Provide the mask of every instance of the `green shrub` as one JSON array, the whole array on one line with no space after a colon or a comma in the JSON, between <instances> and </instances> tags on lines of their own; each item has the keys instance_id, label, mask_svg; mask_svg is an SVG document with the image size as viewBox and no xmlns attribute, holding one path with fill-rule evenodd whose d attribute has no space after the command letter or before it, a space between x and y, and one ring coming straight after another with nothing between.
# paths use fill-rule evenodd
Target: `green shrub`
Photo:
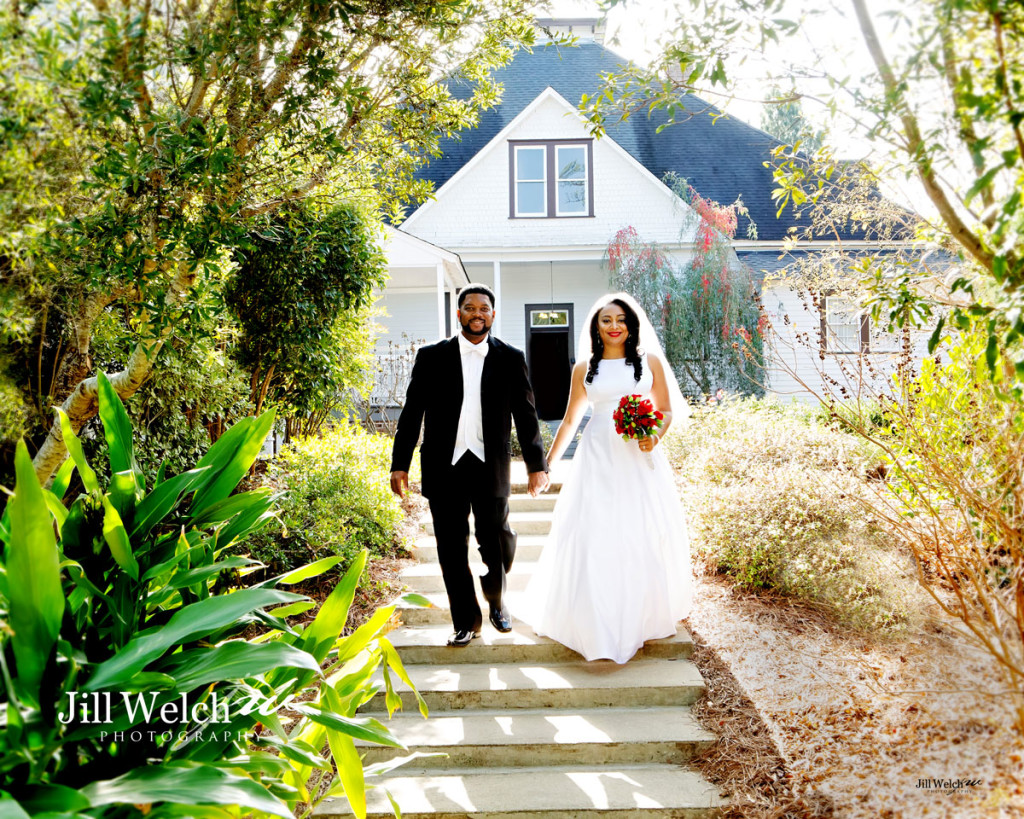
<instances>
[{"instance_id":1,"label":"green shrub","mask_svg":"<svg viewBox=\"0 0 1024 819\"><path fill-rule=\"evenodd\" d=\"M549 451L554 437L554 432L547 422L541 421L540 428L545 453ZM519 441L517 432L513 425L513 429L510 441L511 443L511 449L513 457L518 458L522 458L522 449ZM577 431L577 438L581 432Z\"/></svg>"},{"instance_id":2,"label":"green shrub","mask_svg":"<svg viewBox=\"0 0 1024 819\"><path fill-rule=\"evenodd\" d=\"M166 461L168 474L178 474L197 462L212 443L209 428L222 429L233 421L251 414L252 408L248 401L249 375L232 362L226 352L234 335L233 327L205 318L194 327L195 334L186 338L172 336L158 354L159 376L149 379L126 401L126 408L134 424L137 452L148 481L153 481L159 466ZM108 311L97 322L92 343L93 354L99 368L106 371L122 370L132 352L132 343L126 335L122 317ZM99 419L94 418L83 429L81 435L86 453L100 475L105 478L106 446Z\"/></svg>"},{"instance_id":3,"label":"green shrub","mask_svg":"<svg viewBox=\"0 0 1024 819\"><path fill-rule=\"evenodd\" d=\"M890 534L868 511L866 483L880 456L867 442L827 426L815 408L748 398L713 408L700 408L669 442L669 453L690 488L685 494L690 510L695 555L712 571L727 573L742 587L792 596L827 611L849 627L867 630L903 628L918 617L919 598L909 576L912 568Z\"/></svg>"},{"instance_id":4,"label":"green shrub","mask_svg":"<svg viewBox=\"0 0 1024 819\"><path fill-rule=\"evenodd\" d=\"M381 635L395 607L383 608L351 635L340 637L367 554L360 555L309 623L289 625L285 617L314 608L314 601L281 588L317 575L339 562L334 557L243 589L225 590L221 577L249 569L251 561L223 553L267 523L276 499L269 488L234 494L238 481L248 472L273 422L273 414L237 421L192 469L149 486L137 461L133 430L121 401L102 373L99 378L99 410L110 458L110 484L98 479L62 412L63 438L72 456L47 490L39 484L25 442L17 443L15 488L0 522L0 622L0 703L0 815L18 817L38 815L108 819L146 814L156 819L189 816L290 816L302 802L312 809L323 796L344 793L358 814L365 815L365 773L353 738L398 746L386 726L373 719L354 719L357 708L377 692L374 673L383 665L408 682L393 646ZM66 508L62 500L75 468L85 489ZM389 712L398 704L389 673L384 673ZM296 717L285 727L276 711L287 704ZM241 636L256 623L262 633L248 641Z\"/></svg>"},{"instance_id":5,"label":"green shrub","mask_svg":"<svg viewBox=\"0 0 1024 819\"><path fill-rule=\"evenodd\" d=\"M342 422L321 435L296 440L282 451L270 467L266 480L271 485L286 491L280 510L281 527L269 527L250 541L251 554L278 572L330 555L339 555L342 559L338 569L343 570L361 550L366 549L373 555L382 556L394 553L401 545L400 531L403 515L398 498L390 491L389 476L392 439L384 435L369 433L353 423Z\"/></svg>"}]
</instances>

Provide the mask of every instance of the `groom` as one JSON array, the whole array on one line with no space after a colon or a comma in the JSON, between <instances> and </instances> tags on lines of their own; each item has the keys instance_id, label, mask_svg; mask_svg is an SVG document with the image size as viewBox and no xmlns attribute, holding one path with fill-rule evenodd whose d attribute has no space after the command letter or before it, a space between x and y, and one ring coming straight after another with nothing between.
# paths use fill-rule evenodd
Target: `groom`
<instances>
[{"instance_id":1,"label":"groom","mask_svg":"<svg viewBox=\"0 0 1024 819\"><path fill-rule=\"evenodd\" d=\"M489 607L489 620L499 632L511 631L511 619L503 600L507 574L514 557L516 537L508 522L510 490L511 424L513 418L528 471L530 495L534 496L548 488L549 480L534 399L523 352L489 335L496 300L492 291L482 284L470 284L459 293L457 314L462 330L457 336L419 349L394 440L390 482L392 490L402 498L408 487L408 471L422 422L425 428L421 447L422 493L429 501L439 558L455 631L447 645L463 647L480 634L482 616L468 562L470 509L474 514L476 537L487 573L481 577L481 586Z\"/></svg>"}]
</instances>

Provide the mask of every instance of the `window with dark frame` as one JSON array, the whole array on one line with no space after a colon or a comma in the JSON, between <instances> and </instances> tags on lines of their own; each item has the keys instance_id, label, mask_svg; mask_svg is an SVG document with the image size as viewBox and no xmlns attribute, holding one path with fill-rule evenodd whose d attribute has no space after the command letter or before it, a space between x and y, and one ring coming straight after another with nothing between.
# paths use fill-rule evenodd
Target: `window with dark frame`
<instances>
[{"instance_id":1,"label":"window with dark frame","mask_svg":"<svg viewBox=\"0 0 1024 819\"><path fill-rule=\"evenodd\" d=\"M870 316L856 305L840 297L825 295L820 298L821 341L824 352L852 354L870 352Z\"/></svg>"},{"instance_id":2,"label":"window with dark frame","mask_svg":"<svg viewBox=\"0 0 1024 819\"><path fill-rule=\"evenodd\" d=\"M593 140L514 140L509 142L510 218L555 218L590 217L594 215L593 178Z\"/></svg>"}]
</instances>

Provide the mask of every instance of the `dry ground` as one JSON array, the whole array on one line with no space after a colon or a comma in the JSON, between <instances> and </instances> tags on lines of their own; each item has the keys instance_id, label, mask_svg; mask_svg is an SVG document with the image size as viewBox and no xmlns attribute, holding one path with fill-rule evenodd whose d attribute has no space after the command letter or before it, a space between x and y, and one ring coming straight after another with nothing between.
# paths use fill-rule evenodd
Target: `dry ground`
<instances>
[{"instance_id":1,"label":"dry ground","mask_svg":"<svg viewBox=\"0 0 1024 819\"><path fill-rule=\"evenodd\" d=\"M702 717L723 739L701 762L704 773L733 795L732 816L765 819L772 817L950 817L1024 817L1024 745L1009 731L1010 719L993 697L1000 684L991 661L949 627L897 641L840 631L823 616L781 599L766 599L739 592L724 580L698 577L697 604L688 623L701 647L696 658L710 686ZM763 720L780 758L774 758L750 705ZM959 787L941 788L925 780L962 780Z\"/></svg>"}]
</instances>

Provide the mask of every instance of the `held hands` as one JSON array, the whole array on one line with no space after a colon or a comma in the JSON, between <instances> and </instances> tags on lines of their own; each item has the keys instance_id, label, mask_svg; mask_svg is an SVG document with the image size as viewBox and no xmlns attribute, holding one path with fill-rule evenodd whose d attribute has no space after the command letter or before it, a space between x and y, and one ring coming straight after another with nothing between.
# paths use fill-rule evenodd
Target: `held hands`
<instances>
[{"instance_id":1,"label":"held hands","mask_svg":"<svg viewBox=\"0 0 1024 819\"><path fill-rule=\"evenodd\" d=\"M547 490L550 484L549 476L547 472L532 472L528 474L528 491L531 497L535 497L539 494Z\"/></svg>"}]
</instances>

